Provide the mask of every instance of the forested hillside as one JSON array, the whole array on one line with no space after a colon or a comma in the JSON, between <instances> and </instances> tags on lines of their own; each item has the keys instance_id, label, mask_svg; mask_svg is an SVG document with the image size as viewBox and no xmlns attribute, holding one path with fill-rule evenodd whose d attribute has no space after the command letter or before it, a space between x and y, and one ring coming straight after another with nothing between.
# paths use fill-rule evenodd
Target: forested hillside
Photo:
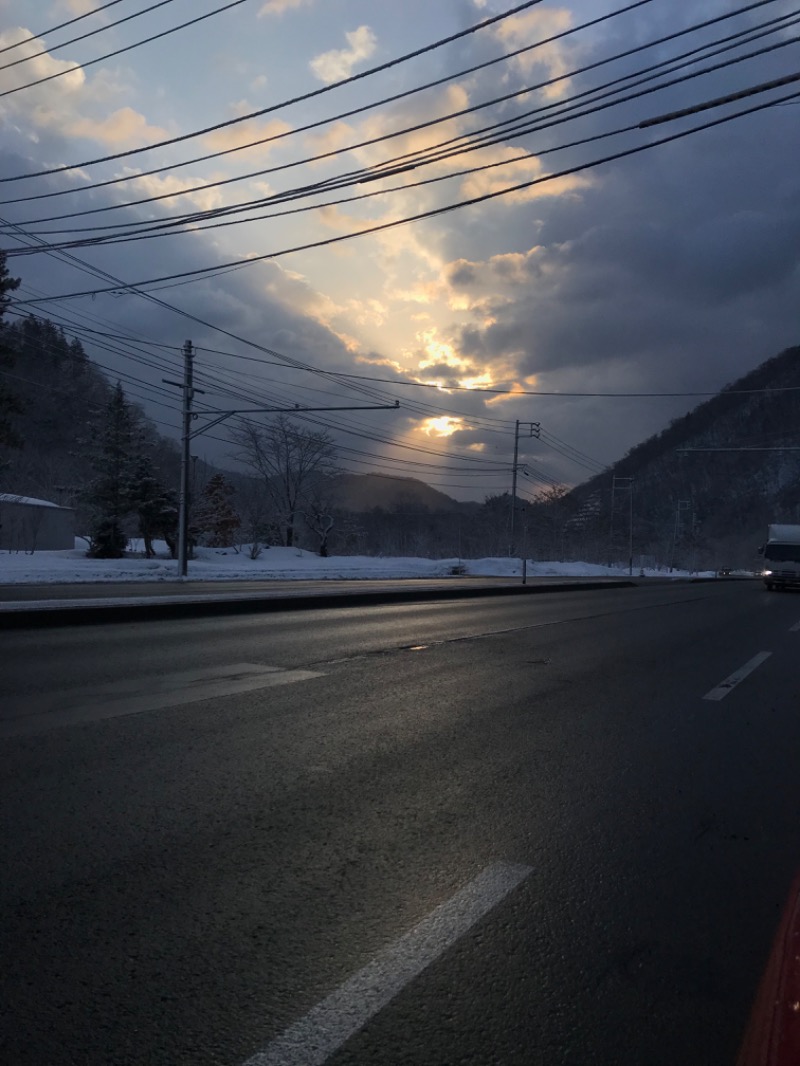
<instances>
[{"instance_id":1,"label":"forested hillside","mask_svg":"<svg viewBox=\"0 0 800 1066\"><path fill-rule=\"evenodd\" d=\"M800 347L793 347L769 360L634 449L608 471L575 488L564 502L564 522L570 551L627 560L632 528L634 556L651 555L662 564L686 566L752 566L757 562L756 549L764 541L768 522L800 522Z\"/></svg>"},{"instance_id":2,"label":"forested hillside","mask_svg":"<svg viewBox=\"0 0 800 1066\"><path fill-rule=\"evenodd\" d=\"M5 378L17 401L18 412L9 419L20 446L0 450L0 465L3 491L47 499L77 509L80 528L88 527L86 490L97 476L97 454L115 397L116 387L91 363L78 340L69 340L59 327L48 321L29 317L6 325L3 340L14 361ZM179 460L176 445L161 436L135 405L125 402L137 427L139 460L148 464L150 474L166 485L177 485Z\"/></svg>"}]
</instances>

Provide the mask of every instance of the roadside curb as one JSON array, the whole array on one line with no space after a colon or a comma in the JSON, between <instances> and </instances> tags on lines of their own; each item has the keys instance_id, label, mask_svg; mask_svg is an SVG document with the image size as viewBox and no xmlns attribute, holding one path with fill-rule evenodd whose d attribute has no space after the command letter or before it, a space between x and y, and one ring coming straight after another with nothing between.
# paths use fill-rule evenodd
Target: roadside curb
<instances>
[{"instance_id":1,"label":"roadside curb","mask_svg":"<svg viewBox=\"0 0 800 1066\"><path fill-rule=\"evenodd\" d=\"M195 617L225 616L290 611L371 606L398 603L408 603L499 596L514 596L553 592L582 591L636 587L637 581L623 579L619 581L595 581L468 588L390 590L289 595L256 595L214 599L168 599L82 604L37 607L32 605L0 609L0 630L45 628L63 626L123 623Z\"/></svg>"}]
</instances>

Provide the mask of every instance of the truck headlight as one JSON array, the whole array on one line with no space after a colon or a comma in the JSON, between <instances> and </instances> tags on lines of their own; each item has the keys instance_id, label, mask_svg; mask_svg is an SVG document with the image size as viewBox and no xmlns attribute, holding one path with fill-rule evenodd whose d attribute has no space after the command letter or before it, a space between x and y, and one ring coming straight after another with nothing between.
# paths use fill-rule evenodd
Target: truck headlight
<instances>
[{"instance_id":1,"label":"truck headlight","mask_svg":"<svg viewBox=\"0 0 800 1066\"><path fill-rule=\"evenodd\" d=\"M772 570L764 570L763 572L763 576L771 576L773 572Z\"/></svg>"}]
</instances>

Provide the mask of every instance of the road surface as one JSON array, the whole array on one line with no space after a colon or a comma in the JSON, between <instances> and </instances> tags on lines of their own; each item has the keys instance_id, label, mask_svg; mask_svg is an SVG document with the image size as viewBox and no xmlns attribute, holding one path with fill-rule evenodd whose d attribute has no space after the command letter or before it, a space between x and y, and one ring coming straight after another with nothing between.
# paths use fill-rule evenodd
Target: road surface
<instances>
[{"instance_id":1,"label":"road surface","mask_svg":"<svg viewBox=\"0 0 800 1066\"><path fill-rule=\"evenodd\" d=\"M630 588L481 600L5 633L0 744L2 985L1 1060L19 1066L145 1064L392 1066L606 1064L638 1066L733 1063L791 878L800 863L800 726L797 658L800 647L800 596L769 594L756 582Z\"/></svg>"}]
</instances>

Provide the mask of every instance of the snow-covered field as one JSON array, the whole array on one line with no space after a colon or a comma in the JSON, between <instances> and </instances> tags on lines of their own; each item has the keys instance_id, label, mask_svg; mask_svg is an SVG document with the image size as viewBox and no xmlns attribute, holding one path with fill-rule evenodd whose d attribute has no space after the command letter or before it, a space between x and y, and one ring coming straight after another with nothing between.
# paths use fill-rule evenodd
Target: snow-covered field
<instances>
[{"instance_id":1,"label":"snow-covered field","mask_svg":"<svg viewBox=\"0 0 800 1066\"><path fill-rule=\"evenodd\" d=\"M521 575L521 560L501 557L477 560L369 557L321 557L300 549L271 547L264 550L256 561L231 549L199 548L188 566L188 579L197 581L270 579L283 580L434 578L451 576L460 565L467 575L486 577L512 577ZM0 552L0 584L150 581L169 581L177 579L177 562L169 557L165 544L156 542L157 558L147 560L140 552L132 551L125 558L114 560L87 559L85 542L77 540L75 550L35 552L32 556L21 552ZM527 562L528 576L627 576L629 570L587 563ZM685 577L687 572L676 571L669 575L663 571L646 570L644 576Z\"/></svg>"}]
</instances>

